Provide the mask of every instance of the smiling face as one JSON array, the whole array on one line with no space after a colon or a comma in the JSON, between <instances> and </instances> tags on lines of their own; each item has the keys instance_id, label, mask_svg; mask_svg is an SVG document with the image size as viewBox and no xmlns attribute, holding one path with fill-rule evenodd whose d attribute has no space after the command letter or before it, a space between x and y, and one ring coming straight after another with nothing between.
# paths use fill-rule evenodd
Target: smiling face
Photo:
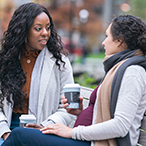
<instances>
[{"instance_id":1,"label":"smiling face","mask_svg":"<svg viewBox=\"0 0 146 146\"><path fill-rule=\"evenodd\" d=\"M113 37L111 31L111 25L113 24L110 24L106 31L106 38L105 39L102 43L103 47L104 45L105 53L106 57L108 55L112 55L121 51L125 50L127 48L124 48L122 44L123 44L123 41L119 39L120 40L114 40L113 42Z\"/></svg>"},{"instance_id":2,"label":"smiling face","mask_svg":"<svg viewBox=\"0 0 146 146\"><path fill-rule=\"evenodd\" d=\"M46 13L43 12L37 16L36 17L33 22L32 26L30 28L29 33L28 31L27 41L25 45L25 47L27 51L34 50L42 50L46 45L50 37L51 32L50 27L50 22L49 18Z\"/></svg>"}]
</instances>

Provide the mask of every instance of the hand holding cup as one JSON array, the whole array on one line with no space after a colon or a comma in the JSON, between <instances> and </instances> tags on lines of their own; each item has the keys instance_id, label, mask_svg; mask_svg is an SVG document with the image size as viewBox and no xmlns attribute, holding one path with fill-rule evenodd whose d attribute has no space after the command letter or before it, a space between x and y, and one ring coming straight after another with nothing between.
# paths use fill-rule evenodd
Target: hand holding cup
<instances>
[{"instance_id":1,"label":"hand holding cup","mask_svg":"<svg viewBox=\"0 0 146 146\"><path fill-rule=\"evenodd\" d=\"M79 84L67 84L62 88L64 89L64 93L65 97L62 97L62 105L63 103L62 107L67 109L67 112L71 114L76 115L78 116L81 112L83 109L83 103L82 105L83 98L80 97L80 88L81 88Z\"/></svg>"},{"instance_id":2,"label":"hand holding cup","mask_svg":"<svg viewBox=\"0 0 146 146\"><path fill-rule=\"evenodd\" d=\"M67 98L66 100L65 96L63 96L61 101L63 109L64 108L66 108L67 112L74 115L79 116L79 115L83 110L83 98L81 97L79 97L79 101L80 99L79 104L79 108L78 109L68 108L67 108L69 104L67 102Z\"/></svg>"}]
</instances>

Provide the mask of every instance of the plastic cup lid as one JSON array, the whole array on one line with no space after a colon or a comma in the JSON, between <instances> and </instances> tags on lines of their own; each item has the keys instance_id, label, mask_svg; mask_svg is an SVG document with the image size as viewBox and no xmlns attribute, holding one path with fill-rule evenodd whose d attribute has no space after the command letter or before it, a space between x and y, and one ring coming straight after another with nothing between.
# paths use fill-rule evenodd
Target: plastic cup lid
<instances>
[{"instance_id":1,"label":"plastic cup lid","mask_svg":"<svg viewBox=\"0 0 146 146\"><path fill-rule=\"evenodd\" d=\"M62 88L80 88L80 85L78 84L64 84L66 85Z\"/></svg>"},{"instance_id":2,"label":"plastic cup lid","mask_svg":"<svg viewBox=\"0 0 146 146\"><path fill-rule=\"evenodd\" d=\"M19 119L24 120L36 120L36 117L33 115L21 115Z\"/></svg>"}]
</instances>

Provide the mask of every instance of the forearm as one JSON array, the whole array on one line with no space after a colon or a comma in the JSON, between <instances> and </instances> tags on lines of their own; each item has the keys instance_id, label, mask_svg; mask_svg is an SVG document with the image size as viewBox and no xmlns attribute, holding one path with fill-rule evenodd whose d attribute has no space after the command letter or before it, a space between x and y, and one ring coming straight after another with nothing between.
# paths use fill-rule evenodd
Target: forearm
<instances>
[{"instance_id":1,"label":"forearm","mask_svg":"<svg viewBox=\"0 0 146 146\"><path fill-rule=\"evenodd\" d=\"M2 136L6 133L8 133L12 131L10 130L8 125L7 122L0 122L0 137L3 138Z\"/></svg>"},{"instance_id":2,"label":"forearm","mask_svg":"<svg viewBox=\"0 0 146 146\"><path fill-rule=\"evenodd\" d=\"M116 121L118 120L109 120L109 121L97 124L96 124L89 126L79 126L75 128L73 128L72 133L72 137L73 139L84 140L90 141L95 140L101 140L113 138L118 137L122 137L126 135L126 133L128 130L120 127L120 125L123 127L121 122L121 124L118 124L120 123Z\"/></svg>"},{"instance_id":3,"label":"forearm","mask_svg":"<svg viewBox=\"0 0 146 146\"><path fill-rule=\"evenodd\" d=\"M67 113L65 109L58 109L58 111L57 111L53 114L49 116L46 120L41 123L45 128L48 124L53 124L59 122L65 125L68 125L77 117Z\"/></svg>"}]
</instances>

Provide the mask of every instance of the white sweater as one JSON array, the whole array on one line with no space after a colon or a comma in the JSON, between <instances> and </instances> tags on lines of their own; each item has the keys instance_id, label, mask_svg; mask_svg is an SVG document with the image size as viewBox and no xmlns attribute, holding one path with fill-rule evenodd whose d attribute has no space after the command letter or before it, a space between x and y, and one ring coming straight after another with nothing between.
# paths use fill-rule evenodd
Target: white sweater
<instances>
[{"instance_id":1,"label":"white sweater","mask_svg":"<svg viewBox=\"0 0 146 146\"><path fill-rule=\"evenodd\" d=\"M143 115L146 109L146 73L144 68L140 66L136 65L131 65L133 66L128 67L125 72L123 78L119 92L118 99L114 116L114 119L112 119L103 123L95 124L97 108L97 100L98 98L96 98L96 102L94 107L93 118L93 124L90 126L79 126L73 129L72 134L72 138L74 139L92 141L91 145L94 146L94 140L101 140L119 137L124 137L129 131L130 135L131 145L136 146L138 141L139 135L139 129ZM97 92L97 97L98 97L98 93L100 89Z\"/></svg>"}]
</instances>

